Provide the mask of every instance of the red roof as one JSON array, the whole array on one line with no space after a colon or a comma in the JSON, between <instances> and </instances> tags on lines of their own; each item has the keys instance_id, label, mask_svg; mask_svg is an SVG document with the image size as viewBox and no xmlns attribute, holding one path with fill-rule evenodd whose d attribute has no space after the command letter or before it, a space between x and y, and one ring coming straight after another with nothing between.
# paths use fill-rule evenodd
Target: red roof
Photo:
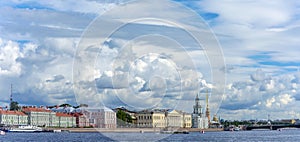
<instances>
[{"instance_id":1,"label":"red roof","mask_svg":"<svg viewBox=\"0 0 300 142\"><path fill-rule=\"evenodd\" d=\"M56 116L63 117L72 117L72 115L70 114L57 112L56 115Z\"/></svg>"},{"instance_id":2,"label":"red roof","mask_svg":"<svg viewBox=\"0 0 300 142\"><path fill-rule=\"evenodd\" d=\"M81 113L75 112L77 113L73 113L73 116L77 117L82 116L84 115Z\"/></svg>"},{"instance_id":3,"label":"red roof","mask_svg":"<svg viewBox=\"0 0 300 142\"><path fill-rule=\"evenodd\" d=\"M25 116L27 114L22 113L24 112L16 111L12 111L4 110L0 110L0 114L11 115L21 115Z\"/></svg>"},{"instance_id":4,"label":"red roof","mask_svg":"<svg viewBox=\"0 0 300 142\"><path fill-rule=\"evenodd\" d=\"M48 110L44 108L37 108L29 107L26 107L22 108L22 111L27 112L51 112L51 110Z\"/></svg>"}]
</instances>

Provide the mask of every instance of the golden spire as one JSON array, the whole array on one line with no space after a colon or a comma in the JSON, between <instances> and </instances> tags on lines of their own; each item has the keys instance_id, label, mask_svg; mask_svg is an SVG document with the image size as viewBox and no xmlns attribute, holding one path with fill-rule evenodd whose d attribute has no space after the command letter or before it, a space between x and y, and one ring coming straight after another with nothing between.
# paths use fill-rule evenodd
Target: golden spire
<instances>
[{"instance_id":1,"label":"golden spire","mask_svg":"<svg viewBox=\"0 0 300 142\"><path fill-rule=\"evenodd\" d=\"M206 100L207 108L209 108L208 101L208 90L206 93Z\"/></svg>"},{"instance_id":2,"label":"golden spire","mask_svg":"<svg viewBox=\"0 0 300 142\"><path fill-rule=\"evenodd\" d=\"M209 108L208 95L208 91L207 89L206 96L206 117L208 118L208 122L210 125L210 112Z\"/></svg>"}]
</instances>

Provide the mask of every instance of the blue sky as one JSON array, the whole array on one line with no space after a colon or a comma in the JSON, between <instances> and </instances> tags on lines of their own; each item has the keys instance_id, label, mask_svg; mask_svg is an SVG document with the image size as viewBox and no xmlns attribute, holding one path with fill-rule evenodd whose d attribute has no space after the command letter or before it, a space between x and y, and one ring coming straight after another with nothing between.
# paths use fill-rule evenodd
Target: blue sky
<instances>
[{"instance_id":1,"label":"blue sky","mask_svg":"<svg viewBox=\"0 0 300 142\"><path fill-rule=\"evenodd\" d=\"M260 1L256 0L242 1L209 0L193 1L188 0L164 1L160 3L156 1L142 3L126 4L127 0L97 1L81 0L51 1L10 0L0 2L0 92L1 98L0 103L3 107L8 104L10 84L14 85L15 99L22 104L50 105L64 103L74 104L87 101L89 97L96 97L90 100L101 102L110 107L123 105L134 108L161 107L181 109L192 113L193 99L198 91L204 100L206 90L210 91L210 102L212 113L216 113L226 119L266 119L268 114L273 118L299 118L300 75L299 71L300 61L299 53L300 13L300 4L297 0L287 2L282 0L270 1ZM214 34L217 39L226 66L215 67L210 60L211 50L204 45L199 47L195 41L186 34L185 30L194 31L203 30ZM98 40L105 42L85 47L87 54L94 59L87 58L82 66L80 77L84 78L81 82L79 91L74 81L81 79L73 76L76 69L73 64L80 51L80 45L86 46L83 39L86 33L93 35L99 35ZM147 11L152 16L168 17L164 21L142 20L126 25L109 37L101 37L96 31L106 33L115 24L121 24L135 15L147 15ZM214 79L214 71L226 73L225 91L220 90ZM92 23L97 24L97 20L102 21L100 29L90 31ZM85 95L95 87L97 93L92 96ZM134 10L122 11L128 7L134 7ZM183 25L183 29L176 27L176 23ZM178 6L168 7L167 3L171 3ZM143 4L150 6L143 9ZM204 42L210 40L203 37ZM172 19L173 23L165 22ZM209 41L207 45L214 45ZM132 11L137 13L128 13Z\"/></svg>"}]
</instances>

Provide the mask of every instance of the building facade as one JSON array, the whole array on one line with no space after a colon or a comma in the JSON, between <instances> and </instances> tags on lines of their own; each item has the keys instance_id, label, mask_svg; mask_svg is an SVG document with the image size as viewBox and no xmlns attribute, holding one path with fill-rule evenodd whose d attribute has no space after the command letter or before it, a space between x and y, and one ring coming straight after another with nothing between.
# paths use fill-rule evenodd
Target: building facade
<instances>
[{"instance_id":1,"label":"building facade","mask_svg":"<svg viewBox=\"0 0 300 142\"><path fill-rule=\"evenodd\" d=\"M4 110L0 110L0 124L5 125L27 125L28 123L28 116L22 112L18 111L12 111Z\"/></svg>"},{"instance_id":2,"label":"building facade","mask_svg":"<svg viewBox=\"0 0 300 142\"><path fill-rule=\"evenodd\" d=\"M189 113L187 113L183 112L183 126L181 127L186 128L191 128L192 126L192 115Z\"/></svg>"},{"instance_id":3,"label":"building facade","mask_svg":"<svg viewBox=\"0 0 300 142\"><path fill-rule=\"evenodd\" d=\"M165 128L166 126L166 116L165 114L166 112L162 110L145 110L141 111L136 114L137 122L137 127L155 128Z\"/></svg>"},{"instance_id":4,"label":"building facade","mask_svg":"<svg viewBox=\"0 0 300 142\"><path fill-rule=\"evenodd\" d=\"M96 109L82 109L78 112L69 112L71 111L63 112L55 112L46 108L42 107L30 106L25 106L21 108L21 111L12 111L4 110L0 109L0 125L29 125L47 127L85 127L108 128L116 128L117 124L116 123L116 113L110 109L105 107Z\"/></svg>"},{"instance_id":5,"label":"building facade","mask_svg":"<svg viewBox=\"0 0 300 142\"><path fill-rule=\"evenodd\" d=\"M86 116L89 122L90 126L97 128L116 128L117 126L117 121L116 113L112 110L106 107L100 107L102 108L97 108L85 109L81 110L81 113Z\"/></svg>"},{"instance_id":6,"label":"building facade","mask_svg":"<svg viewBox=\"0 0 300 142\"><path fill-rule=\"evenodd\" d=\"M51 111L51 110L46 109L41 107L33 107L29 106L31 107L23 107L22 110L27 116L28 114L28 125L41 126L46 126L50 127L54 126L58 126L56 115L56 113Z\"/></svg>"},{"instance_id":7,"label":"building facade","mask_svg":"<svg viewBox=\"0 0 300 142\"><path fill-rule=\"evenodd\" d=\"M191 114L186 113L178 110L172 110L174 109L170 110L147 110L141 111L136 114L137 122L137 127L157 128L170 128L168 127L177 128L191 128L192 119L191 118Z\"/></svg>"},{"instance_id":8,"label":"building facade","mask_svg":"<svg viewBox=\"0 0 300 142\"><path fill-rule=\"evenodd\" d=\"M76 127L76 117L72 116L74 115L63 113L56 113L56 119L57 127Z\"/></svg>"},{"instance_id":9,"label":"building facade","mask_svg":"<svg viewBox=\"0 0 300 142\"><path fill-rule=\"evenodd\" d=\"M208 120L209 119L205 116L203 116L203 112L202 107L200 103L199 95L197 93L195 100L194 110L192 116L192 127L195 128L205 129L209 127Z\"/></svg>"},{"instance_id":10,"label":"building facade","mask_svg":"<svg viewBox=\"0 0 300 142\"><path fill-rule=\"evenodd\" d=\"M90 124L89 120L86 116L81 113L74 113L73 115L76 119L76 127L81 127L79 128L87 127L91 127Z\"/></svg>"},{"instance_id":11,"label":"building facade","mask_svg":"<svg viewBox=\"0 0 300 142\"><path fill-rule=\"evenodd\" d=\"M167 122L166 127L183 127L184 123L183 125L183 114L180 112L176 110L168 110L166 116L167 116L166 119Z\"/></svg>"}]
</instances>

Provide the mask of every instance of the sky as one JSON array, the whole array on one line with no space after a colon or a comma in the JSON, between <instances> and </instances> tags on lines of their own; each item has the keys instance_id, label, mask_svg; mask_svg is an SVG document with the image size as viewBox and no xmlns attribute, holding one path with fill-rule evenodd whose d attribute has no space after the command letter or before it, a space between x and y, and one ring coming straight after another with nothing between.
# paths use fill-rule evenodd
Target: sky
<instances>
[{"instance_id":1,"label":"sky","mask_svg":"<svg viewBox=\"0 0 300 142\"><path fill-rule=\"evenodd\" d=\"M226 119L267 119L269 114L271 119L300 118L300 74L299 70L300 62L299 38L300 28L300 2L293 0L288 2L281 0L270 1L248 0L243 1L213 0L155 0L151 1L139 0L132 2L125 0L76 0L54 1L9 0L0 2L0 105L5 106L9 105L10 84L13 84L13 99L17 101L22 105L53 105L67 103L75 105L85 103L96 106L104 105L111 108L122 106L135 110L154 108L162 108L177 109L192 113L195 96L199 94L202 106L206 107L205 98L208 93L211 113Z\"/></svg>"}]
</instances>

